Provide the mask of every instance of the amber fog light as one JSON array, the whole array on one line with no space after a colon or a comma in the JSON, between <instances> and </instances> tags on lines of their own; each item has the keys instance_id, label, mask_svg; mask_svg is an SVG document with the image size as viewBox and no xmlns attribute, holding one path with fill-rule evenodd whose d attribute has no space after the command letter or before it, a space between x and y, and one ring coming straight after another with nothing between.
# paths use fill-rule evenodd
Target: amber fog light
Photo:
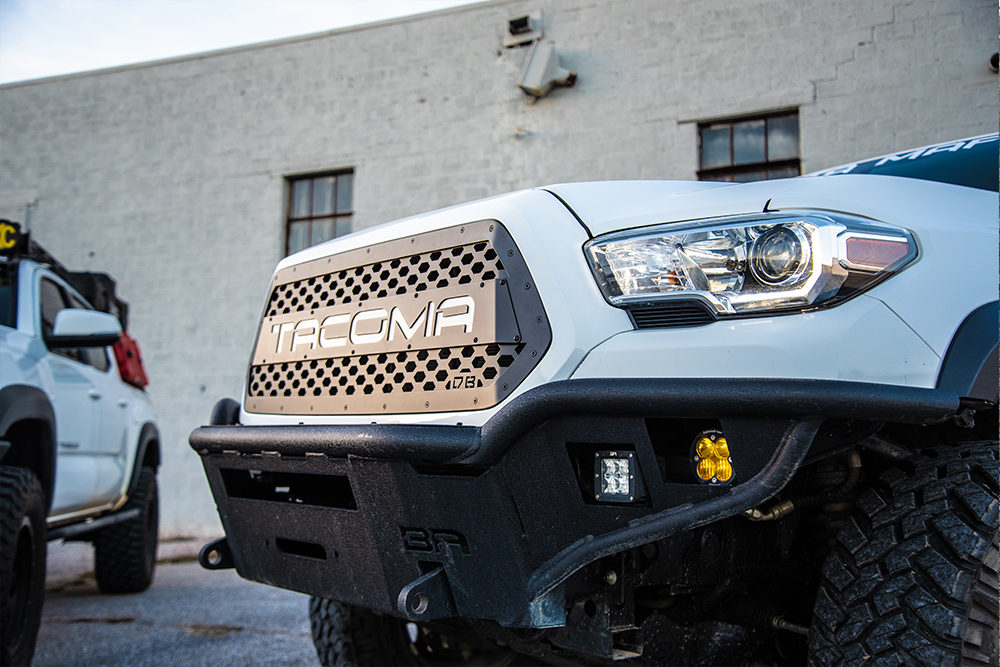
<instances>
[{"instance_id":1,"label":"amber fog light","mask_svg":"<svg viewBox=\"0 0 1000 667\"><path fill-rule=\"evenodd\" d=\"M714 485L727 485L733 482L735 476L728 444L721 431L711 430L700 433L695 439L691 449L691 457L692 469L699 482Z\"/></svg>"}]
</instances>

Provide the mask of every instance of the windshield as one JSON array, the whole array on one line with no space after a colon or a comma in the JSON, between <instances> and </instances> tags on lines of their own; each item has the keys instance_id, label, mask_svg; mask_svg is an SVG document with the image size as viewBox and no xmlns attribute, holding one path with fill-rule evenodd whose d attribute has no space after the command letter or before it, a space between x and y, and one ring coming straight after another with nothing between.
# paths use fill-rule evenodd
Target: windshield
<instances>
[{"instance_id":1,"label":"windshield","mask_svg":"<svg viewBox=\"0 0 1000 667\"><path fill-rule=\"evenodd\" d=\"M873 174L905 177L947 183L997 192L999 188L997 175L1000 168L1000 153L998 149L999 133L984 135L906 151L833 168L814 173L808 176L830 176L842 174Z\"/></svg>"}]
</instances>

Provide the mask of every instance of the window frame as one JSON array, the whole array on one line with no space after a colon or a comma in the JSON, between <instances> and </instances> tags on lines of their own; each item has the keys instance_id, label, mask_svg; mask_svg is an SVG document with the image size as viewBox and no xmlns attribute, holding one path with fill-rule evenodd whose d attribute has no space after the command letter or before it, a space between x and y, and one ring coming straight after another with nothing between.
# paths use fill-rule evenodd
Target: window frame
<instances>
[{"instance_id":1,"label":"window frame","mask_svg":"<svg viewBox=\"0 0 1000 667\"><path fill-rule=\"evenodd\" d=\"M78 294L49 275L42 275L39 280L38 317L39 331L42 339L50 353L89 366L102 373L108 373L111 369L110 361L105 347L95 348L49 348L47 339L52 330L56 315L63 310L76 309L97 311ZM46 306L44 291L46 283L54 287L62 306L52 313L51 323L45 316Z\"/></svg>"},{"instance_id":2,"label":"window frame","mask_svg":"<svg viewBox=\"0 0 1000 667\"><path fill-rule=\"evenodd\" d=\"M301 250L317 244L312 241L314 222L330 220L333 224L333 234L330 239L336 238L343 234L338 234L338 229L342 220L348 220L353 222L354 212L354 182L355 170L350 168L291 176L286 177L286 203L284 221L284 233L283 256L291 255L292 225L296 223L308 222L309 241ZM332 212L328 214L314 215L312 211L315 183L318 179L335 177L332 201ZM308 182L309 186L308 196L309 208L309 215L293 217L295 202L295 184L304 181ZM351 176L351 184L350 209L345 211L338 210L339 177Z\"/></svg>"},{"instance_id":3,"label":"window frame","mask_svg":"<svg viewBox=\"0 0 1000 667\"><path fill-rule=\"evenodd\" d=\"M697 127L698 137L698 162L697 179L704 181L719 181L736 182L735 177L744 174L761 171L765 173L765 180L770 178L769 172L773 170L796 169L796 175L801 175L801 129L799 109L793 108L739 116L715 119L699 122ZM764 150L764 161L735 164L733 129L736 124L757 120L764 120L763 146ZM768 150L769 119L795 116L798 133L797 157L774 160L768 160ZM703 168L703 131L718 125L728 125L729 135L729 163L723 166Z\"/></svg>"}]
</instances>

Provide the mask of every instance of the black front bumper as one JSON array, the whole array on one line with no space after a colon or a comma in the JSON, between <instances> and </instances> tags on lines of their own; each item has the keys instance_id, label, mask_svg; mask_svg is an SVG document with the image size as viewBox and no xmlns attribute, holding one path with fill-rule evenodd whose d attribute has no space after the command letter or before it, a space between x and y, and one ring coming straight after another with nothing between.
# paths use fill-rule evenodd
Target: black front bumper
<instances>
[{"instance_id":1,"label":"black front bumper","mask_svg":"<svg viewBox=\"0 0 1000 667\"><path fill-rule=\"evenodd\" d=\"M419 620L449 617L492 619L505 626L548 627L565 623L563 586L570 577L594 560L728 517L765 502L784 487L813 448L823 448L823 423L936 423L960 411L958 395L945 391L870 384L812 380L612 379L559 381L531 390L511 401L482 427L417 425L287 426L210 426L194 430L189 442L200 453L222 518L234 564L242 577ZM686 459L691 440L676 434L709 422L718 425L729 442L737 481L728 487L703 485L669 472L671 458ZM581 470L579 455L607 449L635 452L646 495L632 505L593 502L584 487L593 470Z\"/></svg>"}]
</instances>

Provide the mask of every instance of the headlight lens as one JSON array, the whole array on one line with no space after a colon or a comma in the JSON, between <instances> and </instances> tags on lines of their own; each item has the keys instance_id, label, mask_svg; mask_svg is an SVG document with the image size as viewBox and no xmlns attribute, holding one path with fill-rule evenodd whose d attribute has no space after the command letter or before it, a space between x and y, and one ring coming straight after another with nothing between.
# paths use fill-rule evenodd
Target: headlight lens
<instances>
[{"instance_id":1,"label":"headlight lens","mask_svg":"<svg viewBox=\"0 0 1000 667\"><path fill-rule=\"evenodd\" d=\"M898 270L916 257L916 244L908 230L842 216L779 213L641 228L604 236L587 243L584 250L606 299L615 306L625 307L693 296L709 303L717 317L792 309L800 309L847 298Z\"/></svg>"},{"instance_id":2,"label":"headlight lens","mask_svg":"<svg viewBox=\"0 0 1000 667\"><path fill-rule=\"evenodd\" d=\"M809 263L811 247L808 236L796 225L779 225L770 228L755 239L750 249L750 272L762 285L779 286L794 284L800 280L809 269Z\"/></svg>"}]
</instances>

